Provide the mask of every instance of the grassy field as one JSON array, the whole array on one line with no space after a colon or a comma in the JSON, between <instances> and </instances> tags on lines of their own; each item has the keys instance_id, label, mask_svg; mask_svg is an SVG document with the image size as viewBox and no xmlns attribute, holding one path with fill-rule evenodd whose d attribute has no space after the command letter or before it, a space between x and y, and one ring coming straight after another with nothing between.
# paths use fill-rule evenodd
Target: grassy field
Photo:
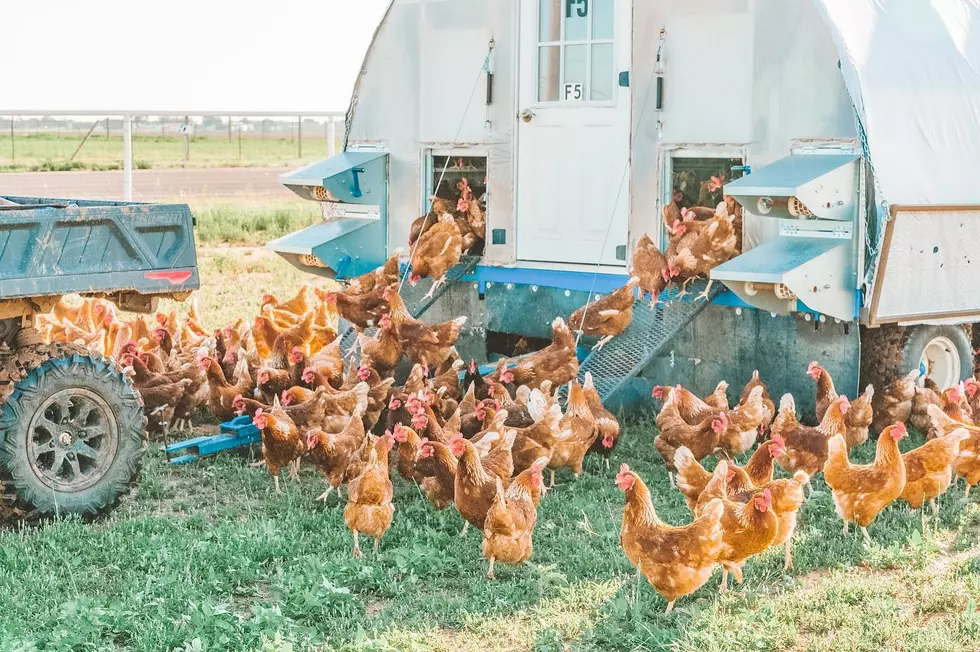
<instances>
[{"instance_id":1,"label":"grassy field","mask_svg":"<svg viewBox=\"0 0 980 652\"><path fill-rule=\"evenodd\" d=\"M269 136L266 140L252 134L239 140L236 135L231 140L221 137L195 137L191 139L189 160L184 162L185 142L183 136L167 136L133 135L133 166L139 169L183 167L260 167L271 166L294 167L324 158L328 149L322 131L304 135L302 156L299 155L296 139ZM37 171L82 169L95 170L122 169L123 148L121 135L114 135L107 139L104 134L94 133L73 160L68 161L83 139L81 134L61 135L41 133L37 135L15 134L12 152L10 133L0 133L0 171Z\"/></svg>"},{"instance_id":2,"label":"grassy field","mask_svg":"<svg viewBox=\"0 0 980 652\"><path fill-rule=\"evenodd\" d=\"M185 200L189 205L197 221L195 232L197 243L204 246L223 245L237 245L260 246L272 240L310 225L321 219L322 215L318 204L308 201L239 200L206 198L191 198Z\"/></svg>"},{"instance_id":3,"label":"grassy field","mask_svg":"<svg viewBox=\"0 0 980 652\"><path fill-rule=\"evenodd\" d=\"M378 555L355 561L336 494L326 505L313 502L324 486L310 468L302 469L300 483L284 482L285 494L276 496L266 470L248 467L249 456L230 454L182 467L168 467L157 444L149 450L139 490L110 516L89 525L73 519L0 531L0 650L242 650L296 652L303 650L532 650L546 652L568 650L980 650L980 504L963 502L961 485L940 499L940 517L923 536L918 515L902 505L891 506L869 528L875 543L866 546L859 533L844 539L822 476L814 481L816 492L803 507L794 547L795 569L784 574L781 548L749 561L745 584L719 597L719 572L695 595L679 600L676 614L662 614L666 603L634 572L619 547L618 538L624 498L612 481L620 463L627 462L648 481L660 516L673 524L691 519L652 445L655 430L651 414L625 420L625 434L608 470L591 458L581 479L560 471L557 488L542 499L532 561L523 567L498 567L498 581L488 581L477 531L459 538L462 521L452 508L436 513L415 487L394 474L396 517ZM286 295L308 277L265 253L240 248L202 250L200 309L209 326L218 326L240 315L253 315L263 290ZM865 461L875 454L869 442L855 454ZM902 448L922 443L916 436Z\"/></svg>"}]
</instances>

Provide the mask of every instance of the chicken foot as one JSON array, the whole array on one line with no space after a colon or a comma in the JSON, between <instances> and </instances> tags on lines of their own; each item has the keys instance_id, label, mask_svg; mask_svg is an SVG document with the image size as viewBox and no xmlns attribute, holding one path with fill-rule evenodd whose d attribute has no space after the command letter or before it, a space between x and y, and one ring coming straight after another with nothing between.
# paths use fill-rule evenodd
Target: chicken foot
<instances>
[{"instance_id":1,"label":"chicken foot","mask_svg":"<svg viewBox=\"0 0 980 652\"><path fill-rule=\"evenodd\" d=\"M283 493L280 486L279 476L277 472L273 477L274 481L275 492L278 494L282 494Z\"/></svg>"},{"instance_id":2,"label":"chicken foot","mask_svg":"<svg viewBox=\"0 0 980 652\"><path fill-rule=\"evenodd\" d=\"M709 279L707 284L704 290L696 296L693 300L695 302L701 299L708 300L709 293L713 283L713 280Z\"/></svg>"},{"instance_id":3,"label":"chicken foot","mask_svg":"<svg viewBox=\"0 0 980 652\"><path fill-rule=\"evenodd\" d=\"M293 481L299 481L298 469L299 471L299 459L295 459L289 463L289 479Z\"/></svg>"},{"instance_id":4,"label":"chicken foot","mask_svg":"<svg viewBox=\"0 0 980 652\"><path fill-rule=\"evenodd\" d=\"M435 280L429 291L424 295L423 300L428 299L433 297L435 291L441 284L445 283L445 277Z\"/></svg>"},{"instance_id":5,"label":"chicken foot","mask_svg":"<svg viewBox=\"0 0 980 652\"><path fill-rule=\"evenodd\" d=\"M664 613L671 613L674 608L675 601L671 599L668 603Z\"/></svg>"},{"instance_id":6,"label":"chicken foot","mask_svg":"<svg viewBox=\"0 0 980 652\"><path fill-rule=\"evenodd\" d=\"M462 530L459 535L461 537L465 537L468 531L470 525L468 521L464 521L464 526Z\"/></svg>"},{"instance_id":7,"label":"chicken foot","mask_svg":"<svg viewBox=\"0 0 980 652\"><path fill-rule=\"evenodd\" d=\"M328 484L328 488L320 495L315 499L315 502L326 502L327 498L332 493L333 487Z\"/></svg>"},{"instance_id":8,"label":"chicken foot","mask_svg":"<svg viewBox=\"0 0 980 652\"><path fill-rule=\"evenodd\" d=\"M791 546L792 536L786 540L785 545L784 571L790 571L793 567L791 550Z\"/></svg>"},{"instance_id":9,"label":"chicken foot","mask_svg":"<svg viewBox=\"0 0 980 652\"><path fill-rule=\"evenodd\" d=\"M360 549L359 544L359 534L355 529L353 532L354 547L353 550L353 556L359 559L364 557L363 553Z\"/></svg>"},{"instance_id":10,"label":"chicken foot","mask_svg":"<svg viewBox=\"0 0 980 652\"><path fill-rule=\"evenodd\" d=\"M721 582L719 586L719 594L725 594L727 591L727 589L729 570L727 566L723 565L722 568L722 577Z\"/></svg>"},{"instance_id":11,"label":"chicken foot","mask_svg":"<svg viewBox=\"0 0 980 652\"><path fill-rule=\"evenodd\" d=\"M872 540L865 526L859 526L859 528L864 538L866 543L871 544Z\"/></svg>"},{"instance_id":12,"label":"chicken foot","mask_svg":"<svg viewBox=\"0 0 980 652\"><path fill-rule=\"evenodd\" d=\"M593 346L592 350L595 351L601 350L603 346L615 337L614 335L608 335L600 339L597 344Z\"/></svg>"}]
</instances>

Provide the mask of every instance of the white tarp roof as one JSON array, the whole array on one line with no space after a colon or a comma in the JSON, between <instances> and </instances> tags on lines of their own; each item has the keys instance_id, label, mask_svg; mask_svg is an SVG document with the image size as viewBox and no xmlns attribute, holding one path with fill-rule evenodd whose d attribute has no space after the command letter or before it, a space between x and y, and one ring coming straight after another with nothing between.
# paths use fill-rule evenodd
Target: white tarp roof
<instances>
[{"instance_id":1,"label":"white tarp roof","mask_svg":"<svg viewBox=\"0 0 980 652\"><path fill-rule=\"evenodd\" d=\"M893 205L980 205L980 79L980 0L814 0L826 19L840 53L842 73L866 132L871 160L884 200Z\"/></svg>"}]
</instances>

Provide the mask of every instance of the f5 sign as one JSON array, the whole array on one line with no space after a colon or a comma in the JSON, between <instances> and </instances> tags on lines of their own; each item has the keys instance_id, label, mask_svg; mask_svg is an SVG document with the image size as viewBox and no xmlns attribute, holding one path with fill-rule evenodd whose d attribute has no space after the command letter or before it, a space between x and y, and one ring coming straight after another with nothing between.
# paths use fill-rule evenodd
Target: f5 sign
<instances>
[{"instance_id":1,"label":"f5 sign","mask_svg":"<svg viewBox=\"0 0 980 652\"><path fill-rule=\"evenodd\" d=\"M563 90L563 101L582 101L584 98L584 85L581 83L565 83Z\"/></svg>"},{"instance_id":2,"label":"f5 sign","mask_svg":"<svg viewBox=\"0 0 980 652\"><path fill-rule=\"evenodd\" d=\"M565 8L566 18L573 18L573 10L577 17L584 18L588 16L589 10L589 0L565 0Z\"/></svg>"}]
</instances>

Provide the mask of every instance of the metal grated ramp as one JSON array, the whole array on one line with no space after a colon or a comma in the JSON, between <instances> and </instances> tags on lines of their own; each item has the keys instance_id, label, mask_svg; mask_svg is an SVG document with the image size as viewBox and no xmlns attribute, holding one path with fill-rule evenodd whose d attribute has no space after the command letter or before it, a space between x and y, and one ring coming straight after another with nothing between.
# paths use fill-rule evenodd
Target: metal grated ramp
<instances>
[{"instance_id":1,"label":"metal grated ramp","mask_svg":"<svg viewBox=\"0 0 980 652\"><path fill-rule=\"evenodd\" d=\"M600 350L591 352L580 365L578 380L584 382L585 372L591 372L596 389L604 403L617 393L628 381L642 370L684 326L688 324L708 305L712 299L723 291L723 285L717 282L712 285L708 300L691 300L705 288L706 280L690 284L687 296L678 299L680 288L671 288L660 294L661 304L651 311L648 300L635 301L632 321L626 331L611 340ZM561 387L559 395L562 402L567 399L568 385Z\"/></svg>"},{"instance_id":2,"label":"metal grated ramp","mask_svg":"<svg viewBox=\"0 0 980 652\"><path fill-rule=\"evenodd\" d=\"M436 291L432 297L424 298L435 281L430 278L422 279L414 286L410 285L407 280L403 283L399 292L408 310L413 317L418 318L451 287L462 280L466 276L474 271L482 257L476 256L463 256L459 264L454 267L447 273L446 280ZM341 343L341 349L344 355L349 355L357 343L357 332L354 326L342 321L344 327ZM377 331L374 327L365 331L365 335L372 336Z\"/></svg>"}]
</instances>

